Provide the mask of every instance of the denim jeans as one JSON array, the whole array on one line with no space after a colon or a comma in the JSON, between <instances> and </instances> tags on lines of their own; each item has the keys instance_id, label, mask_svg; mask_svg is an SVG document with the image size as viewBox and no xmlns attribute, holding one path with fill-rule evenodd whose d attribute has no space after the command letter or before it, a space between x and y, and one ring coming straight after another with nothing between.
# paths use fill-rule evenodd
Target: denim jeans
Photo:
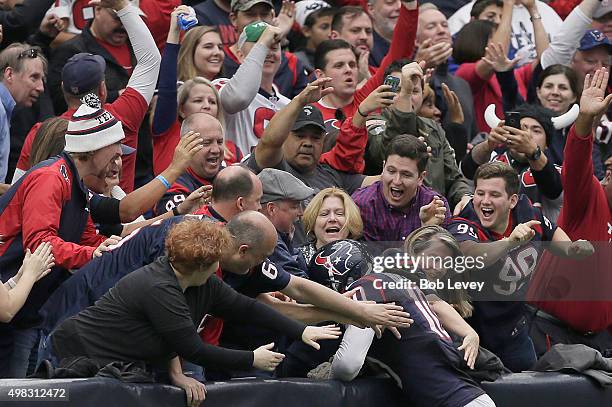
<instances>
[{"instance_id":1,"label":"denim jeans","mask_svg":"<svg viewBox=\"0 0 612 407\"><path fill-rule=\"evenodd\" d=\"M192 363L186 360L183 360L182 363L183 374L201 382L205 382L204 370L202 366Z\"/></svg>"},{"instance_id":2,"label":"denim jeans","mask_svg":"<svg viewBox=\"0 0 612 407\"><path fill-rule=\"evenodd\" d=\"M34 373L36 367L39 344L41 336L41 330L38 328L29 328L27 329L15 330L14 335L13 352L11 353L8 370L9 376L15 378L23 378L30 374Z\"/></svg>"},{"instance_id":3,"label":"denim jeans","mask_svg":"<svg viewBox=\"0 0 612 407\"><path fill-rule=\"evenodd\" d=\"M500 358L505 366L514 372L519 372L530 369L535 363L537 359L533 342L529 335L529 327L526 323L515 335L500 348L493 350L496 355Z\"/></svg>"}]
</instances>

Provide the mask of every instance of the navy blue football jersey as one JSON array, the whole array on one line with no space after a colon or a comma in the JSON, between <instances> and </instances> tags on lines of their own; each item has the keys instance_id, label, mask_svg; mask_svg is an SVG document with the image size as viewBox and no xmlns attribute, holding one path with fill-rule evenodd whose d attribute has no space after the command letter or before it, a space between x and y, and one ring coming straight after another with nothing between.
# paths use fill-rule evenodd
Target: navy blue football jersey
<instances>
[{"instance_id":1,"label":"navy blue football jersey","mask_svg":"<svg viewBox=\"0 0 612 407\"><path fill-rule=\"evenodd\" d=\"M160 221L136 230L118 243L100 257L94 259L76 272L59 287L47 301L41 310L45 318L44 330L46 334L65 319L76 314L91 305L103 295L127 274L153 262L158 257L164 254L166 234L173 225L183 220L185 216L177 216Z\"/></svg>"},{"instance_id":2,"label":"navy blue football jersey","mask_svg":"<svg viewBox=\"0 0 612 407\"><path fill-rule=\"evenodd\" d=\"M501 343L509 339L524 314L524 299L532 273L534 272L543 249L541 241L551 241L557 226L541 213L540 209L534 206L526 196L521 194L518 203L511 211L509 224L506 233L502 236L488 230L482 226L471 201L457 217L451 220L447 228L458 241L492 242L508 236L518 224L536 220L541 223L534 228L536 233L531 241L516 248L489 267L478 270L471 270L470 281L485 282L482 291L470 291L474 307L474 312L470 322L481 337L483 346L495 349Z\"/></svg>"},{"instance_id":3,"label":"navy blue football jersey","mask_svg":"<svg viewBox=\"0 0 612 407\"><path fill-rule=\"evenodd\" d=\"M400 329L401 339L395 338L392 333L386 331L380 340L375 338L368 352L369 360L383 367L391 372L393 377L399 380L409 405L420 406L463 406L484 393L461 369L464 365L463 357L453 345L450 337L429 305L425 295L418 287L416 282L401 275L388 273L377 273L366 275L352 284L347 290L358 289L353 299L374 301L378 303L395 303L402 306L410 315L414 322L408 329Z\"/></svg>"}]
</instances>

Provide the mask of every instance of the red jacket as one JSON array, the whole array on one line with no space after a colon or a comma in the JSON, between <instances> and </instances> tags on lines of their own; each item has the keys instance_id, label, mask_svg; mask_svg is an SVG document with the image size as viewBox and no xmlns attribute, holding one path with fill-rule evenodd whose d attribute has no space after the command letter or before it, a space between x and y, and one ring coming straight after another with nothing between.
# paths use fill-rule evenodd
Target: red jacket
<instances>
[{"instance_id":1,"label":"red jacket","mask_svg":"<svg viewBox=\"0 0 612 407\"><path fill-rule=\"evenodd\" d=\"M612 287L612 249L609 242L612 242L612 213L602 186L593 174L592 150L594 137L580 138L575 134L575 129L573 125L567 137L564 155L562 178L564 193L563 204L558 224L572 240L583 239L591 241L597 250L594 255L581 261L563 259L549 255L543 258L531 282L528 298L532 304L557 317L575 329L584 332L592 331L597 332L607 328L612 334L612 301L610 301L610 287Z\"/></svg>"},{"instance_id":2,"label":"red jacket","mask_svg":"<svg viewBox=\"0 0 612 407\"><path fill-rule=\"evenodd\" d=\"M405 7L401 7L399 18L393 35L393 39L388 53L382 61L380 66L374 75L359 89L354 94L353 102L341 108L345 118L354 116L358 106L371 92L383 84L384 78L384 72L388 65L396 60L404 58L410 58L414 52L416 34L418 19L418 8L415 10L406 10ZM324 106L319 102L314 103L321 111L329 133L330 127L340 128L340 123L336 118L336 108Z\"/></svg>"},{"instance_id":3,"label":"red jacket","mask_svg":"<svg viewBox=\"0 0 612 407\"><path fill-rule=\"evenodd\" d=\"M142 121L148 109L148 104L139 92L131 88L126 88L125 92L112 103L105 104L103 107L114 115L122 124L125 135L125 138L122 143L137 149L138 141L138 132ZM120 183L121 188L127 193L133 191L135 174L136 152L122 157L122 173ZM33 142L41 123L37 123L29 132L23 145L17 165L17 169L27 171L30 167L30 155ZM60 116L69 120L77 108L70 108Z\"/></svg>"}]
</instances>

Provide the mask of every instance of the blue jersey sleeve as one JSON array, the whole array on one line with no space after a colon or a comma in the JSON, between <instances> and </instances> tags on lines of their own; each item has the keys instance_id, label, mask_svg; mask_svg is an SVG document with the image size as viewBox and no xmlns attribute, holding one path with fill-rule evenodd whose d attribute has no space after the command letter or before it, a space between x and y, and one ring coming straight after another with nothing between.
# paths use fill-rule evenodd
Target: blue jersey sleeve
<instances>
[{"instance_id":1,"label":"blue jersey sleeve","mask_svg":"<svg viewBox=\"0 0 612 407\"><path fill-rule=\"evenodd\" d=\"M446 227L449 232L453 235L458 242L469 241L479 242L480 241L477 228L474 224L467 220L462 218L453 218Z\"/></svg>"}]
</instances>

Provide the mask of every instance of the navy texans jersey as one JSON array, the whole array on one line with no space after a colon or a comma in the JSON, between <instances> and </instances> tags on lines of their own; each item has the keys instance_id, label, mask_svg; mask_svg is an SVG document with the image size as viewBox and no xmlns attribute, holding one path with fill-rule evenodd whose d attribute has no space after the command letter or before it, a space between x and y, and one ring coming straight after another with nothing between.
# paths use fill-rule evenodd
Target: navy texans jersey
<instances>
[{"instance_id":1,"label":"navy texans jersey","mask_svg":"<svg viewBox=\"0 0 612 407\"><path fill-rule=\"evenodd\" d=\"M498 343L510 338L515 328L524 315L524 298L531 275L535 270L542 251L541 241L551 241L557 226L543 215L539 208L533 206L528 198L521 194L517 205L512 209L507 230L502 236L482 227L471 201L457 217L451 220L447 228L458 241L493 242L509 236L514 228L519 224L534 220L540 221L540 225L534 225L535 235L531 241L514 249L491 266L480 270L471 270L470 281L484 282L483 290L470 292L474 304L474 312L470 322L480 335L483 346L495 349Z\"/></svg>"},{"instance_id":2,"label":"navy texans jersey","mask_svg":"<svg viewBox=\"0 0 612 407\"><path fill-rule=\"evenodd\" d=\"M555 199L550 199L542 194L537 184L530 168L528 168L519 175L520 185L519 193L524 194L529 198L533 205L541 209L544 216L554 222L556 222L560 213L561 208L563 201L563 192ZM558 165L554 165L555 168L561 175L562 167Z\"/></svg>"},{"instance_id":3,"label":"navy texans jersey","mask_svg":"<svg viewBox=\"0 0 612 407\"><path fill-rule=\"evenodd\" d=\"M164 195L158 202L155 208L155 214L158 216L176 207L187 198L187 196L200 187L207 185L212 185L213 180L204 179L200 177L188 167L186 172L179 176L175 183L168 189Z\"/></svg>"},{"instance_id":4,"label":"navy texans jersey","mask_svg":"<svg viewBox=\"0 0 612 407\"><path fill-rule=\"evenodd\" d=\"M484 393L461 369L464 365L463 357L453 344L450 337L429 305L425 295L414 281L397 274L385 273L376 273L366 275L353 283L347 290L358 289L353 299L365 301L374 301L378 303L395 303L402 306L415 322L408 329L400 329L401 339L396 339L391 332L385 332L381 339L374 339L368 353L368 358L391 372L393 377L401 381L402 390L407 398L407 405L424 406L463 406Z\"/></svg>"},{"instance_id":5,"label":"navy texans jersey","mask_svg":"<svg viewBox=\"0 0 612 407\"><path fill-rule=\"evenodd\" d=\"M44 330L47 335L61 322L93 304L123 277L131 272L151 263L157 258L164 254L166 234L173 225L183 220L185 216L177 216L157 222L145 227L138 229L120 241L117 245L109 247L110 251L92 260L76 272L59 287L47 301L41 310L45 318Z\"/></svg>"}]
</instances>

